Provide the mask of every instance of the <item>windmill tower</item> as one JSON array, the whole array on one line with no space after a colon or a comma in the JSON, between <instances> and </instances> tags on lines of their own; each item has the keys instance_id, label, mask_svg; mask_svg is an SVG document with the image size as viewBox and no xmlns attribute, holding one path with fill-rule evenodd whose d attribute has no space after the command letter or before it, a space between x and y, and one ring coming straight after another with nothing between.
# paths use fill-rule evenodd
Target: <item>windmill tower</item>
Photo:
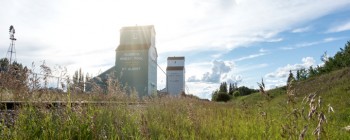
<instances>
[{"instance_id":1,"label":"windmill tower","mask_svg":"<svg viewBox=\"0 0 350 140\"><path fill-rule=\"evenodd\" d=\"M16 38L14 37L15 31L14 27L13 26L12 24L9 29L9 32L11 43L8 49L7 54L7 58L9 58L9 63L12 64L12 62L16 61L16 55L15 44Z\"/></svg>"}]
</instances>

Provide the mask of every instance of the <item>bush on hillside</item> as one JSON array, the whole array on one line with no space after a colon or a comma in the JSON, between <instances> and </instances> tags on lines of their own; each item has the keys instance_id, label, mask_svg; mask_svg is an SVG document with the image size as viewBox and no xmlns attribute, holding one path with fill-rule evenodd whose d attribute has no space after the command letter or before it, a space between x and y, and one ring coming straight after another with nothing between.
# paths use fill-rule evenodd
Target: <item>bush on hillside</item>
<instances>
[{"instance_id":1,"label":"bush on hillside","mask_svg":"<svg viewBox=\"0 0 350 140\"><path fill-rule=\"evenodd\" d=\"M230 100L231 98L231 96L226 93L222 92L219 92L217 96L216 102L217 101L221 102L220 101L226 102Z\"/></svg>"},{"instance_id":2,"label":"bush on hillside","mask_svg":"<svg viewBox=\"0 0 350 140\"><path fill-rule=\"evenodd\" d=\"M235 97L241 96L240 95L239 91L235 91L233 94L234 98Z\"/></svg>"},{"instance_id":3,"label":"bush on hillside","mask_svg":"<svg viewBox=\"0 0 350 140\"><path fill-rule=\"evenodd\" d=\"M212 101L222 102L226 102L230 100L231 98L232 97L228 94L224 92L215 91L212 96Z\"/></svg>"},{"instance_id":4,"label":"bush on hillside","mask_svg":"<svg viewBox=\"0 0 350 140\"><path fill-rule=\"evenodd\" d=\"M259 91L255 89L251 89L247 87L243 86L242 86L238 88L238 90L240 94L239 95L241 96L250 95L250 94L258 92Z\"/></svg>"}]
</instances>

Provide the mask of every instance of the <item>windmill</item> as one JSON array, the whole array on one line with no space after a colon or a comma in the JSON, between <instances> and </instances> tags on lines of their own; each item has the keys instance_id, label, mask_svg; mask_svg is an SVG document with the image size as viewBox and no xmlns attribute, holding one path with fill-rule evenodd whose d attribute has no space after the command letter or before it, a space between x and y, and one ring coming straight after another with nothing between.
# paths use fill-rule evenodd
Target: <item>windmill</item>
<instances>
[{"instance_id":1,"label":"windmill","mask_svg":"<svg viewBox=\"0 0 350 140\"><path fill-rule=\"evenodd\" d=\"M16 61L16 54L15 45L15 41L18 40L14 37L15 31L15 30L12 24L9 29L9 32L11 43L9 47L7 52L7 56L9 59L9 63L12 64L12 61Z\"/></svg>"}]
</instances>

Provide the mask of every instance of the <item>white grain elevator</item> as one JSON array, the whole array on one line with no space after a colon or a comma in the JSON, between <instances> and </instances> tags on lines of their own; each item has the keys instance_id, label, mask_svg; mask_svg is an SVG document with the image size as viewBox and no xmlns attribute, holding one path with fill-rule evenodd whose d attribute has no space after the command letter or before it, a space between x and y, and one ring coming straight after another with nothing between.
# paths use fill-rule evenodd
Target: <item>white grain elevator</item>
<instances>
[{"instance_id":1,"label":"white grain elevator","mask_svg":"<svg viewBox=\"0 0 350 140\"><path fill-rule=\"evenodd\" d=\"M169 95L179 95L183 92L185 91L185 57L168 57L167 61L166 78L166 88Z\"/></svg>"}]
</instances>

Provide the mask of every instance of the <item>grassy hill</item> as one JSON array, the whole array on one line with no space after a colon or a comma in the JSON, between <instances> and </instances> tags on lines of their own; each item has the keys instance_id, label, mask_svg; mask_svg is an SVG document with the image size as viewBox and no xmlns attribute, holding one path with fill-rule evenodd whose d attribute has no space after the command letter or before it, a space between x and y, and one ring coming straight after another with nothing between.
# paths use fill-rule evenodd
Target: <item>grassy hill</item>
<instances>
[{"instance_id":1,"label":"grassy hill","mask_svg":"<svg viewBox=\"0 0 350 140\"><path fill-rule=\"evenodd\" d=\"M334 71L330 73L314 77L301 81L295 82L292 89L293 89L297 99L297 101L301 101L303 98L311 93L315 93L320 96L321 96L324 101L330 104L336 108L345 109L350 108L350 68L345 68L340 70ZM238 104L244 102L248 104L255 104L260 102L266 100L260 93L255 93L253 94L236 98L231 101ZM280 102L284 102L280 100L286 100L286 94L287 90L286 86L268 90L267 92L273 97L269 101L275 103Z\"/></svg>"},{"instance_id":2,"label":"grassy hill","mask_svg":"<svg viewBox=\"0 0 350 140\"><path fill-rule=\"evenodd\" d=\"M29 105L23 107L15 111L13 115L0 114L0 139L269 139L338 139L350 139L350 133L343 128L350 125L350 68L343 69L294 83L292 90L295 95L287 94L286 87L279 88L268 91L272 98L267 98L259 93L236 98L227 103L202 101L197 99L185 97L174 97L150 98L144 101L147 104L133 105L78 106L69 106L53 109L42 108ZM303 98L315 92L314 103L308 102ZM312 108L309 106L317 106L312 116L309 115ZM334 108L334 112L328 112L329 104ZM322 103L318 106L318 100L320 96ZM287 102L290 96L294 102ZM71 98L70 94L66 97L69 102ZM82 97L77 94L75 98Z\"/></svg>"},{"instance_id":3,"label":"grassy hill","mask_svg":"<svg viewBox=\"0 0 350 140\"><path fill-rule=\"evenodd\" d=\"M232 103L238 106L244 105L253 110L258 106L264 106L259 108L264 111L268 114L272 114L273 118L279 118L284 116L288 117L288 110L291 114L296 108L302 116L301 109L305 109L304 116L307 116L308 110L310 110L309 103L306 103L306 99L307 99L309 95L314 93L316 95L315 102L317 103L320 96L322 105L320 105L318 113L322 112L327 114L328 123L324 130L328 129L329 132L323 133L324 137L332 139L336 137L340 139L349 139L350 135L344 131L344 127L350 125L350 67L338 70L325 74L309 78L305 80L296 82L293 84L292 89L294 94L295 104L291 103L287 104L288 98L287 91L287 87L282 87L274 89L267 91L272 97L271 99L268 99L259 93L255 93L250 95L236 98L232 100ZM311 123L307 118L304 122L298 122L301 124L308 125L310 130L310 126L317 126ZM328 113L329 106L330 105L334 109L334 113ZM301 131L302 127L296 130ZM317 121L313 123L318 123Z\"/></svg>"}]
</instances>

